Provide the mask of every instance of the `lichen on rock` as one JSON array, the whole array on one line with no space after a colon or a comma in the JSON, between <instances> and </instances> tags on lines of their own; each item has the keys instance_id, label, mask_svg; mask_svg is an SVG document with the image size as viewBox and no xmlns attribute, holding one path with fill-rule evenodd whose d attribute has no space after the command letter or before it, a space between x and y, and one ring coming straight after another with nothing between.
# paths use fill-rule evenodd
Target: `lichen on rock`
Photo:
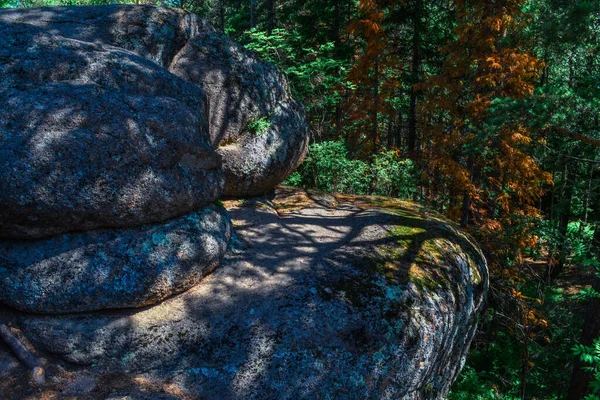
<instances>
[{"instance_id":1,"label":"lichen on rock","mask_svg":"<svg viewBox=\"0 0 600 400\"><path fill-rule=\"evenodd\" d=\"M303 199L322 197L280 188L271 208L268 201L225 201L244 249L228 255L220 268L195 288L147 309L82 314L60 318L24 315L17 322L36 346L80 365L94 365L95 371L133 371L154 376L157 380L177 381L188 394L205 398L392 399L443 399L462 366L484 304L488 284L486 262L473 240L447 221L412 203L376 198L336 196L336 204L325 205ZM292 207L298 198L301 204L296 208Z\"/></svg>"},{"instance_id":2,"label":"lichen on rock","mask_svg":"<svg viewBox=\"0 0 600 400\"><path fill-rule=\"evenodd\" d=\"M125 5L107 5L82 7L52 7L6 10L0 11L0 22L11 25L29 26L65 38L128 50L202 89L208 97L208 105L196 107L197 114L209 120L209 135L212 146L224 158L223 169L226 177L225 196L244 197L263 194L287 178L300 163L307 152L308 140L308 124L304 106L292 98L285 76L277 67L261 60L253 53L216 31L206 22L190 13L169 8ZM263 135L254 135L249 125L253 120L268 118L271 124Z\"/></svg>"},{"instance_id":3,"label":"lichen on rock","mask_svg":"<svg viewBox=\"0 0 600 400\"><path fill-rule=\"evenodd\" d=\"M82 233L64 234L41 240L0 240L0 302L23 311L50 314L137 307L153 304L192 287L218 266L227 248L231 234L231 223L223 208L211 205L165 223L132 228L94 230Z\"/></svg>"}]
</instances>

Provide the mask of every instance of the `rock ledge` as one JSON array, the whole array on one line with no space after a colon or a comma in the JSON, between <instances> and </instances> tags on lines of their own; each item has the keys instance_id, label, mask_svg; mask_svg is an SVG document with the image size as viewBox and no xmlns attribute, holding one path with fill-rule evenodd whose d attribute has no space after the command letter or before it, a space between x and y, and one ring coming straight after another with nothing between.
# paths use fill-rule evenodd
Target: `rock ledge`
<instances>
[{"instance_id":1,"label":"rock ledge","mask_svg":"<svg viewBox=\"0 0 600 400\"><path fill-rule=\"evenodd\" d=\"M412 203L372 197L340 196L321 196L294 189L280 188L273 203L263 199L225 202L245 249L230 253L220 268L192 289L146 309L97 312L57 317L17 314L10 318L36 346L53 361L58 357L81 366L77 371L94 374L104 383L106 374L117 373L130 384L111 383L90 393L89 399L136 389L132 382L150 381L154 391L165 391L180 398L260 399L442 399L463 365L489 285L485 260L473 240L444 219ZM59 379L56 387L67 384ZM0 390L15 391L0 385ZM74 370L70 363L62 367Z\"/></svg>"}]
</instances>

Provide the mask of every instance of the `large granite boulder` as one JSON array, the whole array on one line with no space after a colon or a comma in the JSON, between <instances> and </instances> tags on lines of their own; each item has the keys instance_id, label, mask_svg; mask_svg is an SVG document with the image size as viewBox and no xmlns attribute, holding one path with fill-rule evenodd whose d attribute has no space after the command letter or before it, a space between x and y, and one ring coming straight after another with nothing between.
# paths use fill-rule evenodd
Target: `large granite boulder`
<instances>
[{"instance_id":1,"label":"large granite boulder","mask_svg":"<svg viewBox=\"0 0 600 400\"><path fill-rule=\"evenodd\" d=\"M339 196L331 202L296 191L279 191L274 208L265 200L244 203L226 202L245 249L227 256L222 266L193 289L147 309L97 312L57 317L30 315L3 316L16 324L38 349L80 365L77 374L95 374L102 383L89 398L105 398L112 393L111 379L103 379L104 372L126 377L128 382L149 381L184 398L229 399L443 399L462 366L484 305L488 284L486 261L474 241L445 219L412 203L380 198Z\"/></svg>"},{"instance_id":2,"label":"large granite boulder","mask_svg":"<svg viewBox=\"0 0 600 400\"><path fill-rule=\"evenodd\" d=\"M219 197L223 189L221 158L212 148L208 140L205 97L201 89L136 54L113 47L70 39L46 33L33 26L0 22L0 106L3 110L0 117L0 238L35 238L72 231L81 231L104 227L129 227L163 221L195 210Z\"/></svg>"},{"instance_id":3,"label":"large granite boulder","mask_svg":"<svg viewBox=\"0 0 600 400\"><path fill-rule=\"evenodd\" d=\"M231 234L231 221L222 207L211 205L166 223L127 229L108 229L60 235L46 239L32 240L0 240L0 302L23 311L42 313L59 313L146 306L193 287L206 275L214 270L225 253Z\"/></svg>"},{"instance_id":4,"label":"large granite boulder","mask_svg":"<svg viewBox=\"0 0 600 400\"><path fill-rule=\"evenodd\" d=\"M263 194L284 180L299 165L306 153L308 142L308 127L303 106L291 97L284 75L274 65L263 62L251 52L219 33L207 31L199 34L190 40L172 61L169 70L175 74L202 87L207 94L209 103L209 131L213 144L223 157L226 177L225 196L242 197Z\"/></svg>"},{"instance_id":5,"label":"large granite boulder","mask_svg":"<svg viewBox=\"0 0 600 400\"><path fill-rule=\"evenodd\" d=\"M87 7L54 7L0 11L0 21L32 25L65 37L124 48L150 60L204 89L208 96L210 126L209 131L213 147L223 156L226 179L225 194L232 197L247 196L265 193L287 177L303 159L307 149L308 127L303 106L292 99L285 77L276 67L260 60L254 54L214 31L207 23L190 14L175 10L147 6L114 5Z\"/></svg>"},{"instance_id":6,"label":"large granite boulder","mask_svg":"<svg viewBox=\"0 0 600 400\"><path fill-rule=\"evenodd\" d=\"M37 27L48 33L87 42L107 45L129 50L166 68L176 54L183 48L189 39L202 32L215 30L208 23L195 15L176 8L167 8L142 5L104 5L101 6L51 7L8 9L0 9L0 21L15 24L24 24Z\"/></svg>"}]
</instances>

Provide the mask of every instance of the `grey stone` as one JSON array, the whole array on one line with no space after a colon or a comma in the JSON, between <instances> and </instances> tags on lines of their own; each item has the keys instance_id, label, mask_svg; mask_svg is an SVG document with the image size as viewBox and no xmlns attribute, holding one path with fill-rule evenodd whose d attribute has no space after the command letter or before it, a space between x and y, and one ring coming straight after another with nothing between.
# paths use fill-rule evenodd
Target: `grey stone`
<instances>
[{"instance_id":1,"label":"grey stone","mask_svg":"<svg viewBox=\"0 0 600 400\"><path fill-rule=\"evenodd\" d=\"M225 195L232 197L245 197L263 194L287 178L300 163L306 154L308 141L308 127L304 107L291 97L285 76L273 65L262 61L253 53L217 32L201 32L189 41L173 60L168 70L181 77L197 84L207 93L209 104L210 134L213 145L223 157L226 177Z\"/></svg>"},{"instance_id":2,"label":"grey stone","mask_svg":"<svg viewBox=\"0 0 600 400\"><path fill-rule=\"evenodd\" d=\"M306 154L308 139L308 127L304 107L292 98L284 75L274 66L261 60L254 54L215 31L210 25L191 14L164 8L145 6L116 5L85 7L54 7L0 11L0 21L30 24L52 33L79 40L106 44L127 49L153 61L177 75L200 86L208 94L211 143L223 157L226 180L225 195L233 197L245 197L264 194L286 178L299 164ZM262 129L253 129L257 121L262 121Z\"/></svg>"},{"instance_id":3,"label":"grey stone","mask_svg":"<svg viewBox=\"0 0 600 400\"><path fill-rule=\"evenodd\" d=\"M97 387L97 379L92 376L80 376L68 385L62 393L63 395L68 396L83 396L87 395L91 392Z\"/></svg>"},{"instance_id":4,"label":"grey stone","mask_svg":"<svg viewBox=\"0 0 600 400\"><path fill-rule=\"evenodd\" d=\"M10 355L6 352L2 352L0 348L0 379L7 379L19 369L24 369L20 365L18 361L15 357Z\"/></svg>"},{"instance_id":5,"label":"grey stone","mask_svg":"<svg viewBox=\"0 0 600 400\"><path fill-rule=\"evenodd\" d=\"M70 39L46 33L33 26L0 22L0 106L3 110L0 118L0 238L37 238L72 231L81 231L104 227L127 227L163 221L197 209L219 197L224 185L220 156L211 148L208 137L204 94L198 87L177 77L150 61L122 49Z\"/></svg>"},{"instance_id":6,"label":"grey stone","mask_svg":"<svg viewBox=\"0 0 600 400\"><path fill-rule=\"evenodd\" d=\"M265 210L265 202L229 208L240 238L249 245L243 253L227 255L223 265L195 288L147 309L97 312L57 317L22 315L16 320L30 340L38 347L80 365L93 365L93 371L147 371L185 390L192 398L225 399L431 399L443 399L461 369L485 301L488 284L486 261L474 241L446 220L410 203L379 199L371 207L361 198L360 209L343 197L336 208L316 206L278 214ZM274 202L288 205L292 196Z\"/></svg>"},{"instance_id":7,"label":"grey stone","mask_svg":"<svg viewBox=\"0 0 600 400\"><path fill-rule=\"evenodd\" d=\"M31 240L0 240L0 302L20 310L41 313L64 313L97 310L111 308L139 307L155 303L172 295L186 290L195 285L206 275L214 270L225 253L231 233L231 222L224 209L215 205L209 205L198 211L164 223L125 229L110 229L60 235L45 239Z\"/></svg>"},{"instance_id":8,"label":"grey stone","mask_svg":"<svg viewBox=\"0 0 600 400\"><path fill-rule=\"evenodd\" d=\"M129 50L164 67L169 65L174 56L180 51L190 38L200 32L213 30L210 24L191 13L175 8L167 8L144 5L103 5L97 6L52 7L5 9L0 10L0 21L16 24L25 24L37 27L48 33L87 42L113 46Z\"/></svg>"}]
</instances>

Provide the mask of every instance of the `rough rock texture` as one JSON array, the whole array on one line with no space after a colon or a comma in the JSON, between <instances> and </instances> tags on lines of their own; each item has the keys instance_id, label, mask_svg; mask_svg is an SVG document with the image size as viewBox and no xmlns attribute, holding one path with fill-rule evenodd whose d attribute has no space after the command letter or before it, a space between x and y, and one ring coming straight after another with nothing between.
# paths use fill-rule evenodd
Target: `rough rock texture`
<instances>
[{"instance_id":1,"label":"rough rock texture","mask_svg":"<svg viewBox=\"0 0 600 400\"><path fill-rule=\"evenodd\" d=\"M442 399L463 364L488 287L486 262L473 240L441 218L413 204L381 198L317 197L301 192L280 190L275 202L278 212L264 200L242 203L229 201L227 205L245 249L227 255L224 265L193 289L146 309L68 315L61 318L19 314L10 318L38 348L83 366L79 373L95 373L102 379L107 371L131 382L148 380L169 393L179 393L178 397L194 399ZM89 398L103 398L113 390L109 383L90 393ZM15 392L14 385L7 388L8 397Z\"/></svg>"},{"instance_id":2,"label":"rough rock texture","mask_svg":"<svg viewBox=\"0 0 600 400\"><path fill-rule=\"evenodd\" d=\"M163 221L197 209L219 197L223 188L221 158L211 147L208 140L204 93L198 87L175 76L152 62L127 51L112 47L89 43L40 32L37 27L0 22L0 106L3 110L0 118L0 238L31 238L101 227L127 227Z\"/></svg>"},{"instance_id":3,"label":"rough rock texture","mask_svg":"<svg viewBox=\"0 0 600 400\"><path fill-rule=\"evenodd\" d=\"M5 22L31 25L42 29L48 33L87 42L104 44L129 50L164 67L168 66L173 58L184 46L188 40L200 32L214 30L209 24L195 15L176 8L165 8L142 5L102 5L104 6L51 7L10 9L1 9L0 14L0 21Z\"/></svg>"},{"instance_id":4,"label":"rough rock texture","mask_svg":"<svg viewBox=\"0 0 600 400\"><path fill-rule=\"evenodd\" d=\"M301 104L291 98L285 77L277 68L258 59L254 54L217 32L203 32L190 40L174 59L169 69L175 74L202 87L207 94L209 103L210 134L213 144L223 156L226 179L225 195L236 197L263 194L285 179L301 162L307 150L308 130L304 108Z\"/></svg>"},{"instance_id":5,"label":"rough rock texture","mask_svg":"<svg viewBox=\"0 0 600 400\"><path fill-rule=\"evenodd\" d=\"M182 292L197 284L203 277L214 270L225 253L231 234L231 221L222 207L210 205L197 212L160 224L128 229L109 229L61 235L46 239L34 240L0 240L0 302L21 310L40 313L56 313L86 311L113 308L139 307L155 303L173 294Z\"/></svg>"},{"instance_id":6,"label":"rough rock texture","mask_svg":"<svg viewBox=\"0 0 600 400\"><path fill-rule=\"evenodd\" d=\"M258 59L254 54L214 31L207 23L190 14L175 10L146 6L115 5L87 7L54 7L0 11L0 21L27 24L42 28L53 34L83 41L101 43L127 49L153 61L177 75L198 85L207 92L209 105L211 143L224 157L224 170L227 175L225 195L236 197L263 194L285 179L301 161L306 153L308 138L308 127L303 106L291 98L285 77L277 68ZM252 128L258 120L262 122L261 129Z\"/></svg>"}]
</instances>

